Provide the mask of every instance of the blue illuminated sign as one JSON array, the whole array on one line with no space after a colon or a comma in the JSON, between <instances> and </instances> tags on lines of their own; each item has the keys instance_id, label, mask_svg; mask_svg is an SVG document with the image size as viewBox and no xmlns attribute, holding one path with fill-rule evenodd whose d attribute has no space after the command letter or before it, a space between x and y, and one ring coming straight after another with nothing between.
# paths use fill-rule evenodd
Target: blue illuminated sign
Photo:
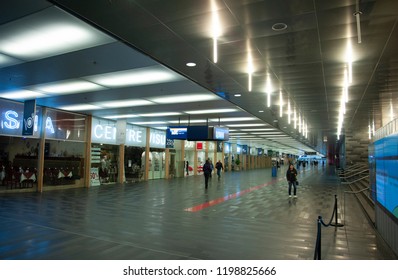
<instances>
[{"instance_id":1,"label":"blue illuminated sign","mask_svg":"<svg viewBox=\"0 0 398 280\"><path fill-rule=\"evenodd\" d=\"M18 136L22 136L23 118L24 107L22 103L13 102L9 101L3 101L0 106L0 135ZM41 114L41 108L37 106L37 111L35 115L29 120L29 126L33 126L33 137L38 138L40 129L39 128L39 117Z\"/></svg>"}]
</instances>

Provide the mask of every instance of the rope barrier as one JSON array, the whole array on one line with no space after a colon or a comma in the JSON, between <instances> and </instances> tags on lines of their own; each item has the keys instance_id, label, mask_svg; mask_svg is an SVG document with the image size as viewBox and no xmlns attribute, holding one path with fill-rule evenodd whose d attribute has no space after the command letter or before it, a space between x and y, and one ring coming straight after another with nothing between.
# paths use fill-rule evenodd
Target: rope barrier
<instances>
[{"instance_id":1,"label":"rope barrier","mask_svg":"<svg viewBox=\"0 0 398 280\"><path fill-rule=\"evenodd\" d=\"M334 209L330 220L327 224L323 222L322 216L318 216L317 223L317 235L315 249L314 256L314 260L321 260L321 225L322 225L326 227L330 226L339 227L345 226L343 224L339 224L338 221L338 216L337 199L337 195L335 195L335 200ZM332 223L333 219L334 218L335 218L335 222L334 224Z\"/></svg>"}]
</instances>

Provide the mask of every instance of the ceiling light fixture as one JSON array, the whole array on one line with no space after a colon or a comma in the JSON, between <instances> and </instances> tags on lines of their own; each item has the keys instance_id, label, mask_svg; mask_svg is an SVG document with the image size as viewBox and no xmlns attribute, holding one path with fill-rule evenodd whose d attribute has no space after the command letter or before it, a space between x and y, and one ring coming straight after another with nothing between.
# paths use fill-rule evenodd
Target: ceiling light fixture
<instances>
[{"instance_id":1,"label":"ceiling light fixture","mask_svg":"<svg viewBox=\"0 0 398 280\"><path fill-rule=\"evenodd\" d=\"M62 110L69 111L80 111L93 110L104 109L100 107L90 104L75 104L77 105L65 106L57 107Z\"/></svg>"},{"instance_id":2,"label":"ceiling light fixture","mask_svg":"<svg viewBox=\"0 0 398 280\"><path fill-rule=\"evenodd\" d=\"M108 101L104 101L100 103L94 103L97 105L102 106L106 108L114 108L129 107L140 106L149 105L153 105L155 104L147 100L137 99L130 99L128 100Z\"/></svg>"},{"instance_id":3,"label":"ceiling light fixture","mask_svg":"<svg viewBox=\"0 0 398 280\"><path fill-rule=\"evenodd\" d=\"M251 132L258 131L276 131L276 129L272 128L252 128L250 129L241 129L241 131L247 131Z\"/></svg>"},{"instance_id":4,"label":"ceiling light fixture","mask_svg":"<svg viewBox=\"0 0 398 280\"><path fill-rule=\"evenodd\" d=\"M265 91L267 95L267 107L270 107L271 105L271 96L272 88L271 79L269 74L267 74L266 82L266 86Z\"/></svg>"},{"instance_id":5,"label":"ceiling light fixture","mask_svg":"<svg viewBox=\"0 0 398 280\"><path fill-rule=\"evenodd\" d=\"M207 101L219 99L219 97L213 94L186 94L182 95L178 95L163 97L161 97L147 98L153 102L161 104L172 104L177 103L196 102Z\"/></svg>"},{"instance_id":6,"label":"ceiling light fixture","mask_svg":"<svg viewBox=\"0 0 398 280\"><path fill-rule=\"evenodd\" d=\"M232 127L251 127L266 126L266 124L256 123L252 124L229 124L225 126Z\"/></svg>"},{"instance_id":7,"label":"ceiling light fixture","mask_svg":"<svg viewBox=\"0 0 398 280\"><path fill-rule=\"evenodd\" d=\"M276 23L272 25L272 30L277 31L282 31L286 29L287 29L287 24L283 23Z\"/></svg>"},{"instance_id":8,"label":"ceiling light fixture","mask_svg":"<svg viewBox=\"0 0 398 280\"><path fill-rule=\"evenodd\" d=\"M213 0L211 1L212 21L212 28L211 32L213 40L213 62L216 63L218 62L218 55L217 42L219 35L220 37L221 31L220 24L218 15L217 8L215 0Z\"/></svg>"},{"instance_id":9,"label":"ceiling light fixture","mask_svg":"<svg viewBox=\"0 0 398 280\"><path fill-rule=\"evenodd\" d=\"M154 113L142 114L138 114L138 116L145 117L159 117L170 116L181 115L181 113L177 112L162 112L160 113Z\"/></svg>"},{"instance_id":10,"label":"ceiling light fixture","mask_svg":"<svg viewBox=\"0 0 398 280\"><path fill-rule=\"evenodd\" d=\"M248 52L247 65L248 82L248 91L251 92L252 90L252 73L254 72L252 58L250 51Z\"/></svg>"},{"instance_id":11,"label":"ceiling light fixture","mask_svg":"<svg viewBox=\"0 0 398 280\"><path fill-rule=\"evenodd\" d=\"M214 122L227 122L244 121L249 121L258 120L257 118L251 117L230 117L228 118L211 119L209 119L209 121Z\"/></svg>"},{"instance_id":12,"label":"ceiling light fixture","mask_svg":"<svg viewBox=\"0 0 398 280\"><path fill-rule=\"evenodd\" d=\"M213 109L201 110L185 111L186 114L193 114L191 115L199 114L210 114L214 113L214 114L218 113L222 113L235 112L237 111L237 109L227 108L223 109Z\"/></svg>"},{"instance_id":13,"label":"ceiling light fixture","mask_svg":"<svg viewBox=\"0 0 398 280\"><path fill-rule=\"evenodd\" d=\"M166 122L164 121L149 121L147 122L131 122L131 124L141 125L145 125L160 124L166 124Z\"/></svg>"},{"instance_id":14,"label":"ceiling light fixture","mask_svg":"<svg viewBox=\"0 0 398 280\"><path fill-rule=\"evenodd\" d=\"M372 136L371 130L371 126L369 123L368 128L368 139L370 140Z\"/></svg>"},{"instance_id":15,"label":"ceiling light fixture","mask_svg":"<svg viewBox=\"0 0 398 280\"><path fill-rule=\"evenodd\" d=\"M157 66L152 66L150 67L140 68L103 74L86 77L84 78L87 80L100 85L108 87L116 87L135 86L151 84L163 83L180 80L183 78L181 76L163 67Z\"/></svg>"},{"instance_id":16,"label":"ceiling light fixture","mask_svg":"<svg viewBox=\"0 0 398 280\"><path fill-rule=\"evenodd\" d=\"M356 10L354 14L353 14L356 18L357 29L358 43L360 43L362 42L361 37L361 31L360 20L360 16L362 13L359 9L359 0L356 0Z\"/></svg>"},{"instance_id":17,"label":"ceiling light fixture","mask_svg":"<svg viewBox=\"0 0 398 280\"><path fill-rule=\"evenodd\" d=\"M205 123L208 121L204 119L193 120L191 119L189 120L176 120L168 121L168 123L176 124L185 123Z\"/></svg>"},{"instance_id":18,"label":"ceiling light fixture","mask_svg":"<svg viewBox=\"0 0 398 280\"><path fill-rule=\"evenodd\" d=\"M138 117L137 115L133 114L125 114L123 115L116 115L104 116L104 118L109 119L125 119Z\"/></svg>"},{"instance_id":19,"label":"ceiling light fixture","mask_svg":"<svg viewBox=\"0 0 398 280\"><path fill-rule=\"evenodd\" d=\"M294 129L297 129L297 115L296 108L294 108Z\"/></svg>"},{"instance_id":20,"label":"ceiling light fixture","mask_svg":"<svg viewBox=\"0 0 398 280\"><path fill-rule=\"evenodd\" d=\"M351 84L352 82L352 64L353 60L352 47L351 42L352 41L348 40L347 45L346 57L346 61L348 65L348 83Z\"/></svg>"},{"instance_id":21,"label":"ceiling light fixture","mask_svg":"<svg viewBox=\"0 0 398 280\"><path fill-rule=\"evenodd\" d=\"M45 97L46 95L41 93L28 90L20 90L16 91L12 91L0 93L0 98L3 98L16 100L34 98L38 98Z\"/></svg>"},{"instance_id":22,"label":"ceiling light fixture","mask_svg":"<svg viewBox=\"0 0 398 280\"><path fill-rule=\"evenodd\" d=\"M300 134L301 132L301 114L299 111L298 118L298 130Z\"/></svg>"},{"instance_id":23,"label":"ceiling light fixture","mask_svg":"<svg viewBox=\"0 0 398 280\"><path fill-rule=\"evenodd\" d=\"M0 52L19 59L26 60L34 60L79 50L115 41L114 39L104 33L98 31L81 21L55 7L55 8L44 9L43 11L24 17L16 21L5 24L0 29L1 38L0 47Z\"/></svg>"},{"instance_id":24,"label":"ceiling light fixture","mask_svg":"<svg viewBox=\"0 0 398 280\"><path fill-rule=\"evenodd\" d=\"M195 67L196 65L197 64L193 62L190 62L186 63L186 66L191 67Z\"/></svg>"},{"instance_id":25,"label":"ceiling light fixture","mask_svg":"<svg viewBox=\"0 0 398 280\"><path fill-rule=\"evenodd\" d=\"M64 81L53 83L52 83L41 85L34 87L35 90L44 92L50 94L56 95L69 94L93 91L103 90L107 88L105 88L97 84L92 83L87 81L77 80L70 80L68 81Z\"/></svg>"}]
</instances>

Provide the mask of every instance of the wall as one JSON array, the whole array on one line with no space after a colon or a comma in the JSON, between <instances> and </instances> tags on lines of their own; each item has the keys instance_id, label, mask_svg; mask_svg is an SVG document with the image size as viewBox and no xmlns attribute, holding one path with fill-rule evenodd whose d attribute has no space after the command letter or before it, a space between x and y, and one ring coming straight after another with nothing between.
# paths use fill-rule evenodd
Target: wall
<instances>
[{"instance_id":1,"label":"wall","mask_svg":"<svg viewBox=\"0 0 398 280\"><path fill-rule=\"evenodd\" d=\"M368 130L366 129L364 130L346 130L345 139L345 160L347 165L358 163L368 163L368 146L370 142L368 135Z\"/></svg>"},{"instance_id":2,"label":"wall","mask_svg":"<svg viewBox=\"0 0 398 280\"><path fill-rule=\"evenodd\" d=\"M383 238L389 246L395 253L397 256L398 254L398 224L381 208L377 205L375 207L376 227L378 231Z\"/></svg>"}]
</instances>

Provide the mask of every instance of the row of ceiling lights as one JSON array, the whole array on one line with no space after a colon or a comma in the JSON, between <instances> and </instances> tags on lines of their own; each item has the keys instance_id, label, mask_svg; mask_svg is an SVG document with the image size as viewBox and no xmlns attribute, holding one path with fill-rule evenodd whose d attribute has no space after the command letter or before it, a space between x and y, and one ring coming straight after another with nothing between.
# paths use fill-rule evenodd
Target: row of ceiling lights
<instances>
[{"instance_id":1,"label":"row of ceiling lights","mask_svg":"<svg viewBox=\"0 0 398 280\"><path fill-rule=\"evenodd\" d=\"M222 33L221 30L221 25L218 14L218 9L215 0L212 0L211 3L212 19L211 36L213 40L213 62L216 63L218 62L218 47L217 42ZM303 115L295 104L293 113L291 107L291 100L292 99L288 98L287 107L286 113L288 118L288 124L291 124L291 117L293 114L294 129L298 129L299 133L300 133L306 138L308 138L308 125ZM248 39L247 48L247 63L248 85L248 91L251 92L252 90L252 76L254 72L253 60L252 58L250 44ZM272 81L270 73L267 73L266 78L265 86L265 90L267 101L267 108L271 107L272 100L271 96L274 90L273 91ZM279 93L279 117L282 118L283 116L284 105L283 96L283 92L280 88ZM279 23L274 25L272 29L278 31L285 30L287 27L287 25L283 23Z\"/></svg>"}]
</instances>

